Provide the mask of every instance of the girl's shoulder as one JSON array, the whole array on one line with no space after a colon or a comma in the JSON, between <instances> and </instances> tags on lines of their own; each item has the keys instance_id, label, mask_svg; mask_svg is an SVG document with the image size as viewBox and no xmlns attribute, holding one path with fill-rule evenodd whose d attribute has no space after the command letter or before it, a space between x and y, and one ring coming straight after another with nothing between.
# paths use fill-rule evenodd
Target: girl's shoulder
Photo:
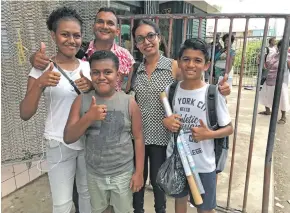
<instances>
[{"instance_id":1,"label":"girl's shoulder","mask_svg":"<svg viewBox=\"0 0 290 213\"><path fill-rule=\"evenodd\" d=\"M80 63L80 67L79 65L80 69L78 70L82 71L82 72L86 78L87 77L90 81L91 80L90 73L90 66L89 62L80 60L79 59Z\"/></svg>"},{"instance_id":2,"label":"girl's shoulder","mask_svg":"<svg viewBox=\"0 0 290 213\"><path fill-rule=\"evenodd\" d=\"M78 59L81 67L90 68L90 65L88 61L85 61Z\"/></svg>"}]
</instances>

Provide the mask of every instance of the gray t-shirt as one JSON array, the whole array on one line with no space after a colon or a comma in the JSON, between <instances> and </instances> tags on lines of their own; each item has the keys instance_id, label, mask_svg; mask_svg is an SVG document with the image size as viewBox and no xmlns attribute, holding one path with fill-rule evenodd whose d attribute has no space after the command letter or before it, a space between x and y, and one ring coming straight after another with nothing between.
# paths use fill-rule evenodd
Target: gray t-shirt
<instances>
[{"instance_id":1,"label":"gray t-shirt","mask_svg":"<svg viewBox=\"0 0 290 213\"><path fill-rule=\"evenodd\" d=\"M97 104L103 104L107 106L107 114L105 120L101 121L96 121L85 131L85 156L87 168L90 173L100 176L106 176L117 175L127 171L133 170L134 166L133 159L134 154L132 141L130 133L131 133L131 118L129 112L129 104L131 96L127 95L122 92L116 92L111 99L104 99L96 95L95 90L82 95L81 117L89 110L92 98L95 95Z\"/></svg>"}]
</instances>

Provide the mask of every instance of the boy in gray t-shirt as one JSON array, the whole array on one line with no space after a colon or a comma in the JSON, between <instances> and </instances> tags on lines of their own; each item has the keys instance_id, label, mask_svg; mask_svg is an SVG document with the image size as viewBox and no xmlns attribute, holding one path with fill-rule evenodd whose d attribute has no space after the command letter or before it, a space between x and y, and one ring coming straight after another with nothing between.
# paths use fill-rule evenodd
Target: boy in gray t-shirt
<instances>
[{"instance_id":1,"label":"boy in gray t-shirt","mask_svg":"<svg viewBox=\"0 0 290 213\"><path fill-rule=\"evenodd\" d=\"M91 77L95 90L82 94L77 97L72 105L69 117L64 132L64 141L67 143L73 143L83 136L85 145L85 155L87 170L88 187L91 199L92 210L96 213L101 213L112 206L115 213L127 213L132 211L133 192L139 191L143 185L144 153L144 146L141 117L141 113L137 104L132 96L127 95L123 92L116 92L115 87L117 79L117 72L119 65L119 61L116 55L110 51L97 51L90 57ZM134 170L134 149L135 147L135 157L136 165ZM134 137L134 148L132 141L131 132Z\"/></svg>"},{"instance_id":2,"label":"boy in gray t-shirt","mask_svg":"<svg viewBox=\"0 0 290 213\"><path fill-rule=\"evenodd\" d=\"M229 113L225 99L218 91L216 105L219 129L215 131L210 130L207 126L206 111L206 97L208 85L201 79L203 72L207 70L209 66L209 57L206 43L200 39L187 39L182 46L179 53L178 61L178 65L182 72L183 77L183 81L178 82L173 102L173 113L170 117L164 118L163 123L166 128L172 132L177 132L179 128L183 128L185 139L189 144L191 153L195 162L196 169L199 175L205 191L202 195L203 201L202 205L195 205L191 195L190 196L191 203L196 206L198 213L213 213L216 206L216 171L214 147L214 139L224 137L232 134L233 130ZM174 195L175 199L175 208L177 213L186 213L188 193L191 191L187 188L178 195ZM169 155L173 145L172 139L168 146L167 154ZM167 95L170 86L166 88Z\"/></svg>"}]
</instances>

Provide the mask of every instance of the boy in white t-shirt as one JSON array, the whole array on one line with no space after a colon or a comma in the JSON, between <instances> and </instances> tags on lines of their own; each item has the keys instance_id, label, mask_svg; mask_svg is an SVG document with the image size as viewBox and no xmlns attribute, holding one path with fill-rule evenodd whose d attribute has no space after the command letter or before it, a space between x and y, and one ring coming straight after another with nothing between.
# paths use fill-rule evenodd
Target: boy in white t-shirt
<instances>
[{"instance_id":1,"label":"boy in white t-shirt","mask_svg":"<svg viewBox=\"0 0 290 213\"><path fill-rule=\"evenodd\" d=\"M206 111L206 97L207 89L209 85L204 82L201 77L204 71L208 70L209 64L209 57L206 43L200 39L187 39L183 44L179 52L178 63L183 75L184 80L178 83L173 101L173 110L174 114L168 118L164 118L163 123L166 128L172 132L176 132L181 127L185 133L185 138L190 143L191 152L195 162L197 171L199 173L205 192L202 196L203 200L203 204L199 205L195 205L191 195L190 196L191 203L196 206L198 213L212 213L216 207L216 169L214 147L214 139L224 137L232 134L233 130L229 113L226 103L225 98L218 92L216 104L217 110L218 124L221 128L215 131L210 130L207 126ZM189 188L186 188L183 192L175 196L175 209L176 213L186 213ZM172 141L168 146L168 158L170 155L170 151L173 145ZM168 95L169 85L166 90Z\"/></svg>"}]
</instances>

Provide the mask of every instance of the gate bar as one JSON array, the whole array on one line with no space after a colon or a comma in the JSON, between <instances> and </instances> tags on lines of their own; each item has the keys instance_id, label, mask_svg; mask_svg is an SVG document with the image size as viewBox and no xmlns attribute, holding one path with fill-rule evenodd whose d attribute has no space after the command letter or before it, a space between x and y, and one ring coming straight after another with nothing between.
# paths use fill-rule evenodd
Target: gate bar
<instances>
[{"instance_id":1,"label":"gate bar","mask_svg":"<svg viewBox=\"0 0 290 213\"><path fill-rule=\"evenodd\" d=\"M186 40L187 36L187 27L188 19L186 18L184 18L183 23L183 38L182 43Z\"/></svg>"},{"instance_id":2,"label":"gate bar","mask_svg":"<svg viewBox=\"0 0 290 213\"><path fill-rule=\"evenodd\" d=\"M159 27L159 18L157 17L155 17L155 22L158 27Z\"/></svg>"},{"instance_id":3,"label":"gate bar","mask_svg":"<svg viewBox=\"0 0 290 213\"><path fill-rule=\"evenodd\" d=\"M248 30L249 20L247 17L246 21L244 37L242 53L241 64L239 82L238 94L237 101L236 114L234 131L233 142L232 154L231 161L230 173L228 190L227 207L228 210L230 207L231 192L232 184L233 173L234 169L235 157L236 144L238 129L239 116L240 108L240 103L242 86L244 71L245 56L247 43Z\"/></svg>"},{"instance_id":4,"label":"gate bar","mask_svg":"<svg viewBox=\"0 0 290 213\"><path fill-rule=\"evenodd\" d=\"M198 38L201 38L201 34L202 22L203 19L201 18L199 18L199 22L198 33Z\"/></svg>"},{"instance_id":5,"label":"gate bar","mask_svg":"<svg viewBox=\"0 0 290 213\"><path fill-rule=\"evenodd\" d=\"M275 87L274 97L273 101L272 110L269 129L265 160L264 177L263 194L262 209L262 213L268 213L269 201L270 182L271 176L271 171L272 157L273 149L275 141L275 136L277 120L279 109L281 90L284 76L284 72L288 72L288 70L285 70L285 65L287 58L288 50L289 46L290 26L290 16L285 21L285 25L284 29L282 46L281 47L281 54L280 54L278 70Z\"/></svg>"},{"instance_id":6,"label":"gate bar","mask_svg":"<svg viewBox=\"0 0 290 213\"><path fill-rule=\"evenodd\" d=\"M233 18L230 18L229 34L229 36L227 46L228 44L227 49L226 65L226 67L225 74L229 74L230 70L229 71L230 61L230 51L232 43L231 40L232 33L233 23Z\"/></svg>"},{"instance_id":7,"label":"gate bar","mask_svg":"<svg viewBox=\"0 0 290 213\"><path fill-rule=\"evenodd\" d=\"M134 51L134 47L135 45L133 35L132 30L134 26L134 20L132 17L130 20L130 24L131 38L131 54L133 57Z\"/></svg>"},{"instance_id":8,"label":"gate bar","mask_svg":"<svg viewBox=\"0 0 290 213\"><path fill-rule=\"evenodd\" d=\"M170 18L169 23L169 30L168 45L168 51L167 55L168 57L171 56L171 52L172 38L172 32L173 24L173 20L174 19Z\"/></svg>"},{"instance_id":9,"label":"gate bar","mask_svg":"<svg viewBox=\"0 0 290 213\"><path fill-rule=\"evenodd\" d=\"M217 30L218 20L216 17L215 19L214 31L213 40L213 45L211 57L211 62L210 77L210 81L209 81L211 85L213 82L212 83L213 79L213 70L215 53L216 40Z\"/></svg>"},{"instance_id":10,"label":"gate bar","mask_svg":"<svg viewBox=\"0 0 290 213\"><path fill-rule=\"evenodd\" d=\"M257 116L257 112L259 96L260 87L260 83L262 71L262 69L264 65L264 60L265 50L266 40L268 32L269 22L269 18L266 18L265 23L261 51L260 63L259 68L258 76L256 84L256 91L255 98L253 115L252 122L251 132L249 148L248 159L247 167L246 178L244 193L243 205L242 212L246 212L247 203L248 191L249 182L251 166L252 157L254 141L255 132Z\"/></svg>"},{"instance_id":11,"label":"gate bar","mask_svg":"<svg viewBox=\"0 0 290 213\"><path fill-rule=\"evenodd\" d=\"M171 18L176 19L182 19L186 18L191 19L197 19L201 18L206 19L212 19L217 18L221 19L238 18L282 18L289 17L289 14L267 14L263 13L259 14L247 13L234 13L236 14L230 13L220 13L218 14L169 14L146 14L130 15L126 16L122 15L118 16L119 19L127 19L131 18L140 19L154 19L157 17L160 19L167 19Z\"/></svg>"}]
</instances>

